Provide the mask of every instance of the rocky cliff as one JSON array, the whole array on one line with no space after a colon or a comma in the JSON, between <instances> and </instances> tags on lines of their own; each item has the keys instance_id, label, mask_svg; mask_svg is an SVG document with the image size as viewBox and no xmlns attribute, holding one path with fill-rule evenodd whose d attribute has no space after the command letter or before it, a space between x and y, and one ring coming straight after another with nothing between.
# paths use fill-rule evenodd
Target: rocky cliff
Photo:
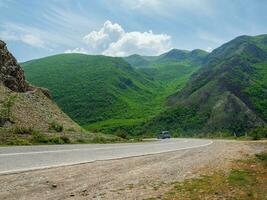
<instances>
[{"instance_id":1,"label":"rocky cliff","mask_svg":"<svg viewBox=\"0 0 267 200\"><path fill-rule=\"evenodd\" d=\"M0 128L11 128L16 127L30 128L38 130L46 131L50 130L51 124L61 124L65 130L70 129L74 131L79 131L82 129L74 122L64 113L59 109L57 105L48 98L49 94L48 90L32 86L27 82L22 69L15 58L8 50L6 46L5 42L0 40Z\"/></svg>"},{"instance_id":2,"label":"rocky cliff","mask_svg":"<svg viewBox=\"0 0 267 200\"><path fill-rule=\"evenodd\" d=\"M25 79L24 73L17 61L14 57L8 50L6 46L5 42L4 42L0 40L0 80L3 84L5 86L11 90L15 92L25 92L29 89L29 85Z\"/></svg>"}]
</instances>

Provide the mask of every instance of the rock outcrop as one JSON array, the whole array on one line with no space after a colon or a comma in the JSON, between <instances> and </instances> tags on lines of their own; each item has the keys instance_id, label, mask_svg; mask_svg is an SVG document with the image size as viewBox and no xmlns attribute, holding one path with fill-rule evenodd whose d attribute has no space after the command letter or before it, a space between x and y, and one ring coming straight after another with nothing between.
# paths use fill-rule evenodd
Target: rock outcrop
<instances>
[{"instance_id":1,"label":"rock outcrop","mask_svg":"<svg viewBox=\"0 0 267 200\"><path fill-rule=\"evenodd\" d=\"M0 128L10 129L15 128L21 128L32 129L40 131L49 131L52 123L61 124L66 130L80 131L82 129L64 113L57 106L50 98L50 92L46 89L32 86L25 80L24 72L12 54L8 50L5 43L0 40ZM1 136L0 138L0 144L1 142Z\"/></svg>"},{"instance_id":2,"label":"rock outcrop","mask_svg":"<svg viewBox=\"0 0 267 200\"><path fill-rule=\"evenodd\" d=\"M2 82L4 86L15 92L25 92L27 91L31 88L25 79L24 73L22 69L15 58L14 57L7 49L5 42L4 42L0 40L0 82Z\"/></svg>"}]
</instances>

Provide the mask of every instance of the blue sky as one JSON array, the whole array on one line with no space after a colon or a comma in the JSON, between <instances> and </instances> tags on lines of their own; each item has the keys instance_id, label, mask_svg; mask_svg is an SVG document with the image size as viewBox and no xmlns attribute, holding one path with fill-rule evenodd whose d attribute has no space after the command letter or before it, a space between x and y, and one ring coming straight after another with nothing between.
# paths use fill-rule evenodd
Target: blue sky
<instances>
[{"instance_id":1,"label":"blue sky","mask_svg":"<svg viewBox=\"0 0 267 200\"><path fill-rule=\"evenodd\" d=\"M75 52L91 54L101 54L113 56L126 56L135 53L146 55L156 55L173 48L192 50L198 48L210 51L215 48L239 35L255 35L267 33L267 1L263 0L0 0L0 39L4 40L10 49L19 61L23 61L55 54Z\"/></svg>"}]
</instances>

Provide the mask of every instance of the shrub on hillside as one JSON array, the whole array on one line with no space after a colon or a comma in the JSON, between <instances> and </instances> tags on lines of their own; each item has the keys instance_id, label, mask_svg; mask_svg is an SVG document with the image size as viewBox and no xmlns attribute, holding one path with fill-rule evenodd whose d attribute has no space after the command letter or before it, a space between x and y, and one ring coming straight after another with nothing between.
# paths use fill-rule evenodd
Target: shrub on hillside
<instances>
[{"instance_id":1,"label":"shrub on hillside","mask_svg":"<svg viewBox=\"0 0 267 200\"><path fill-rule=\"evenodd\" d=\"M36 131L31 127L15 127L11 130L13 134L24 135L31 135L35 133Z\"/></svg>"},{"instance_id":2,"label":"shrub on hillside","mask_svg":"<svg viewBox=\"0 0 267 200\"><path fill-rule=\"evenodd\" d=\"M44 144L48 143L48 137L45 135L41 133L37 132L35 134L34 132L32 139L31 138L33 144L34 143L39 143Z\"/></svg>"},{"instance_id":3,"label":"shrub on hillside","mask_svg":"<svg viewBox=\"0 0 267 200\"><path fill-rule=\"evenodd\" d=\"M65 135L61 136L60 135L60 139L65 143L63 144L70 144L71 142L70 138Z\"/></svg>"},{"instance_id":4,"label":"shrub on hillside","mask_svg":"<svg viewBox=\"0 0 267 200\"><path fill-rule=\"evenodd\" d=\"M42 133L36 132L35 134L34 132L32 139L31 138L32 143L39 144L67 144L71 143L71 141L67 136L51 135L47 135Z\"/></svg>"},{"instance_id":5,"label":"shrub on hillside","mask_svg":"<svg viewBox=\"0 0 267 200\"><path fill-rule=\"evenodd\" d=\"M117 136L123 139L128 139L128 135L123 131L118 130L116 134L116 136Z\"/></svg>"},{"instance_id":6,"label":"shrub on hillside","mask_svg":"<svg viewBox=\"0 0 267 200\"><path fill-rule=\"evenodd\" d=\"M104 137L96 135L97 136L95 136L89 141L92 143L107 143L107 141Z\"/></svg>"},{"instance_id":7,"label":"shrub on hillside","mask_svg":"<svg viewBox=\"0 0 267 200\"><path fill-rule=\"evenodd\" d=\"M24 145L30 145L31 144L28 140L21 138L16 137L14 138L13 138L5 142L5 144L10 145L17 145L15 146Z\"/></svg>"},{"instance_id":8,"label":"shrub on hillside","mask_svg":"<svg viewBox=\"0 0 267 200\"><path fill-rule=\"evenodd\" d=\"M267 138L267 126L262 126L264 127L258 127L252 130L248 133L248 136L252 137L253 140L258 140L263 138Z\"/></svg>"},{"instance_id":9,"label":"shrub on hillside","mask_svg":"<svg viewBox=\"0 0 267 200\"><path fill-rule=\"evenodd\" d=\"M172 137L177 138L181 137L182 135L180 131L177 130L171 133Z\"/></svg>"},{"instance_id":10,"label":"shrub on hillside","mask_svg":"<svg viewBox=\"0 0 267 200\"><path fill-rule=\"evenodd\" d=\"M62 132L64 128L62 127L64 126L55 122L52 122L50 125L49 129L51 130L55 130L57 132Z\"/></svg>"}]
</instances>

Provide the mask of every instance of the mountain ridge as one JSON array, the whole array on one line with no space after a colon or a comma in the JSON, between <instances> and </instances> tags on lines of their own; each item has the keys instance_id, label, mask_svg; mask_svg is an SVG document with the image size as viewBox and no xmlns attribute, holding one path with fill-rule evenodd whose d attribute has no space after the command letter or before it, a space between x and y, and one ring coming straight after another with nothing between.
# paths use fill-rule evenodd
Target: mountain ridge
<instances>
[{"instance_id":1,"label":"mountain ridge","mask_svg":"<svg viewBox=\"0 0 267 200\"><path fill-rule=\"evenodd\" d=\"M266 48L259 40L259 38L267 39L267 35L262 35L253 37L245 36L238 37L225 44L211 52L204 61L204 65L198 72L193 75L185 87L179 92L175 93L168 98L168 103L175 111L175 107L183 106L188 108L192 107L196 108L194 115L190 117L202 116L203 120L197 128L192 126L191 130L198 132L196 129L200 128L199 132L228 131L235 134L241 134L258 126L265 126L267 117L266 112L267 104L266 100L267 95L265 82L267 69L266 64L267 53ZM168 114L163 114L163 119L159 116L154 123L161 121L168 120ZM175 123L175 118L170 121L169 127ZM178 132L179 127L175 126ZM185 130L186 127L179 128ZM179 119L176 123L180 123ZM187 127L189 131L191 129Z\"/></svg>"},{"instance_id":2,"label":"mountain ridge","mask_svg":"<svg viewBox=\"0 0 267 200\"><path fill-rule=\"evenodd\" d=\"M104 99L110 96L104 91L114 91L114 96L110 97L111 102L128 102L121 107L111 106L109 111L103 115L97 111L90 121L84 121L84 125L90 129L107 132L124 131L131 134L148 134L167 129L178 133L197 134L220 131L235 134L241 134L256 127L265 125L267 115L266 88L267 38L265 34L257 36L240 36L215 49L210 53L197 49L190 51L174 49L159 56L143 56L135 54L124 58L119 58L100 56L92 63L87 66L88 70L81 73L90 76L91 72L99 77L93 80L102 80L104 90L97 90L95 94ZM35 60L33 65L24 62L24 68L29 75L28 77L38 85L38 74L44 76L43 71L31 71L45 65L52 66L56 63L47 63L45 57L40 64ZM107 111L107 107L102 101L86 111L90 113L94 109L103 108L103 112ZM79 79L78 84L81 88L90 87L92 91L96 89L88 83L83 85L83 80ZM88 64L89 60L79 65L79 61L70 59L72 65L77 67ZM110 63L110 58L119 61L112 64L111 70L106 70ZM77 105L74 109L82 102L85 106L87 101L82 101L76 99ZM61 73L66 74L63 70L66 66L61 65ZM75 55L70 53L64 57L70 57ZM106 64L100 63L107 58ZM78 71L71 73L71 78ZM102 69L102 71L95 72L96 69ZM123 71L114 73L118 69ZM43 82L40 86L46 86ZM73 114L72 118L77 119ZM66 71L70 70L67 66ZM64 58L60 62L64 62ZM114 80L109 82L106 80Z\"/></svg>"},{"instance_id":3,"label":"mountain ridge","mask_svg":"<svg viewBox=\"0 0 267 200\"><path fill-rule=\"evenodd\" d=\"M199 64L202 62L202 61L209 53L203 50L199 49L195 49L191 51L190 50L172 49L171 50L158 56L143 56L138 54L134 54L123 58L124 59L130 64L134 67L139 68L145 68L150 66L156 63L164 62L177 61L188 61L195 62Z\"/></svg>"}]
</instances>

